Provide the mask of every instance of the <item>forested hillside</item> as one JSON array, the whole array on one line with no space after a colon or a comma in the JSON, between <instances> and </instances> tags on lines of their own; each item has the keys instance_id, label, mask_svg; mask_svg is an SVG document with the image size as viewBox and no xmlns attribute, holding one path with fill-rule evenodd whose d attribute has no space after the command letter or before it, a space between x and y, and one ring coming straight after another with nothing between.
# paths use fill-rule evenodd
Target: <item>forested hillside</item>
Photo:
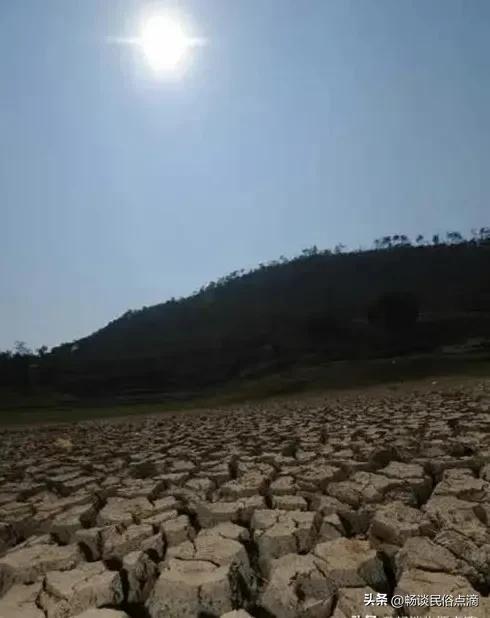
<instances>
[{"instance_id":1,"label":"forested hillside","mask_svg":"<svg viewBox=\"0 0 490 618\"><path fill-rule=\"evenodd\" d=\"M324 359L363 358L430 349L437 345L471 336L489 334L487 314L490 310L490 248L488 230L484 229L476 240L463 241L459 235L449 234L445 244L436 237L432 243L413 247L403 235L376 241L374 250L343 253L341 246L334 252L308 249L299 257L263 265L250 272L237 272L207 285L190 297L127 312L90 336L29 358L30 372L29 380L78 394L129 392L148 389L157 391L190 390L294 363L309 355ZM415 301L419 315L417 324L408 323L395 330L381 320L368 320L369 311L383 295L397 293L408 295ZM3 367L16 360L16 354L3 354Z\"/></svg>"}]
</instances>

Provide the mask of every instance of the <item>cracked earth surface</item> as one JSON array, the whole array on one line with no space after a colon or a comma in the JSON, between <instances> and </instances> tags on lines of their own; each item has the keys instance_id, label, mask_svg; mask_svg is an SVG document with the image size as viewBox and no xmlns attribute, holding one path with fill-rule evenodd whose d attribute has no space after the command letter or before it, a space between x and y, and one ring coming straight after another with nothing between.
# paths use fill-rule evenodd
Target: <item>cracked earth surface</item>
<instances>
[{"instance_id":1,"label":"cracked earth surface","mask_svg":"<svg viewBox=\"0 0 490 618\"><path fill-rule=\"evenodd\" d=\"M467 387L407 393L359 394L343 401L323 398L243 405L234 409L111 421L107 420L0 430L0 618L167 618L206 617L349 618L353 615L404 616L429 615L490 617L490 380ZM410 595L445 595L467 599L479 597L478 607L417 607L410 604ZM389 599L386 607L365 607L368 594ZM389 607L394 595L408 600L399 610Z\"/></svg>"}]
</instances>

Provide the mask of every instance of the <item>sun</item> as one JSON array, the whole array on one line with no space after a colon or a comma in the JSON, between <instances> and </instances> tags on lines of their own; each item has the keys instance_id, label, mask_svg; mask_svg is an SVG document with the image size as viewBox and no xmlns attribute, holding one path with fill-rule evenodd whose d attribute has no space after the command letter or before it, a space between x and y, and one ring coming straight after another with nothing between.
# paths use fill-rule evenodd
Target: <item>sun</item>
<instances>
[{"instance_id":1,"label":"sun","mask_svg":"<svg viewBox=\"0 0 490 618\"><path fill-rule=\"evenodd\" d=\"M159 15L150 17L143 24L139 41L145 57L150 67L157 72L166 71L175 71L183 62L192 44L192 40L186 34L181 23L176 19L169 16Z\"/></svg>"},{"instance_id":2,"label":"sun","mask_svg":"<svg viewBox=\"0 0 490 618\"><path fill-rule=\"evenodd\" d=\"M191 66L192 53L197 48L207 46L208 39L190 33L194 30L192 18L186 13L165 10L141 15L139 32L130 36L109 36L107 41L111 44L134 47L144 59L156 77L161 78L180 79Z\"/></svg>"}]
</instances>

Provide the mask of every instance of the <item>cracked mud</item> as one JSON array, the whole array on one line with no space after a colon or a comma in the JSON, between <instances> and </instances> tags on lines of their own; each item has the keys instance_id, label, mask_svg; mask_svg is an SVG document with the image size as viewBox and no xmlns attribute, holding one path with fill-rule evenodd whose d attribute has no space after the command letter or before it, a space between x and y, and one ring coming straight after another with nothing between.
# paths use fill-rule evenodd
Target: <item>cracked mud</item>
<instances>
[{"instance_id":1,"label":"cracked mud","mask_svg":"<svg viewBox=\"0 0 490 618\"><path fill-rule=\"evenodd\" d=\"M233 409L118 420L0 429L0 618L184 618L189 617L348 618L354 615L403 616L430 615L490 617L490 382L454 389L358 395L341 399L322 397L244 405ZM394 610L389 603L393 596L444 595L479 597L478 607L416 607L408 603ZM387 607L365 607L366 596L386 595Z\"/></svg>"}]
</instances>

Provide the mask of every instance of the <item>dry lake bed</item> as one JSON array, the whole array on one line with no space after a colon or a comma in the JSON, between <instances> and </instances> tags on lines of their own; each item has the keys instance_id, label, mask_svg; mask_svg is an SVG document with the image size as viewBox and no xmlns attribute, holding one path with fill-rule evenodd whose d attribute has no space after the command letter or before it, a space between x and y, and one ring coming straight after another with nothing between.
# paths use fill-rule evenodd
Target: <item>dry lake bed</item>
<instances>
[{"instance_id":1,"label":"dry lake bed","mask_svg":"<svg viewBox=\"0 0 490 618\"><path fill-rule=\"evenodd\" d=\"M239 405L226 409L72 423L0 428L0 618L140 618L232 617L305 618L368 616L490 616L490 380L475 380L468 383L357 391L338 398L327 394Z\"/></svg>"}]
</instances>

